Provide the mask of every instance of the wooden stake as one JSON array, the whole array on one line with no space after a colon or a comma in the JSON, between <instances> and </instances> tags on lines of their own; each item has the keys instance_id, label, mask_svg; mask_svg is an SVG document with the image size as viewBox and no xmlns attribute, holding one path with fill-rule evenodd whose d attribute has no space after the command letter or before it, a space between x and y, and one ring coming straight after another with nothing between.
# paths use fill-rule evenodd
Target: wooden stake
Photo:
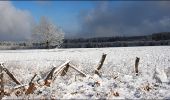
<instances>
[{"instance_id":1,"label":"wooden stake","mask_svg":"<svg viewBox=\"0 0 170 100\"><path fill-rule=\"evenodd\" d=\"M3 68L3 69L6 73L7 74L8 74L11 79L17 84L20 85L21 84L13 75L7 68Z\"/></svg>"},{"instance_id":2,"label":"wooden stake","mask_svg":"<svg viewBox=\"0 0 170 100\"><path fill-rule=\"evenodd\" d=\"M26 92L25 93L26 95L31 94L37 89L36 86L36 84L34 83L30 83L28 88Z\"/></svg>"},{"instance_id":3,"label":"wooden stake","mask_svg":"<svg viewBox=\"0 0 170 100\"><path fill-rule=\"evenodd\" d=\"M137 76L138 74L138 67L140 58L136 57L135 66L135 72Z\"/></svg>"},{"instance_id":4,"label":"wooden stake","mask_svg":"<svg viewBox=\"0 0 170 100\"><path fill-rule=\"evenodd\" d=\"M69 68L69 64L67 64L65 68L63 70L61 74L61 76L67 75L66 74Z\"/></svg>"},{"instance_id":5,"label":"wooden stake","mask_svg":"<svg viewBox=\"0 0 170 100\"><path fill-rule=\"evenodd\" d=\"M61 65L54 70L54 74L60 73L66 66L66 65L70 63L70 61L67 61Z\"/></svg>"},{"instance_id":6,"label":"wooden stake","mask_svg":"<svg viewBox=\"0 0 170 100\"><path fill-rule=\"evenodd\" d=\"M102 76L99 74L99 71L102 67L105 60L107 54L105 54L103 53L102 57L95 71L95 74L100 75L98 76Z\"/></svg>"},{"instance_id":7,"label":"wooden stake","mask_svg":"<svg viewBox=\"0 0 170 100\"><path fill-rule=\"evenodd\" d=\"M98 75L100 77L102 76L99 74L99 70L95 70L95 72L94 73Z\"/></svg>"},{"instance_id":8,"label":"wooden stake","mask_svg":"<svg viewBox=\"0 0 170 100\"><path fill-rule=\"evenodd\" d=\"M83 72L77 69L74 65L70 64L69 64L71 68L72 68L78 72L84 77L88 76Z\"/></svg>"},{"instance_id":9,"label":"wooden stake","mask_svg":"<svg viewBox=\"0 0 170 100\"><path fill-rule=\"evenodd\" d=\"M103 65L105 59L107 54L105 54L103 53L102 57L97 67L97 70L100 70Z\"/></svg>"},{"instance_id":10,"label":"wooden stake","mask_svg":"<svg viewBox=\"0 0 170 100\"><path fill-rule=\"evenodd\" d=\"M25 93L26 95L31 94L36 90L36 89L35 85L37 84L33 83L34 78L38 75L36 73L32 78L29 84L29 86Z\"/></svg>"},{"instance_id":11,"label":"wooden stake","mask_svg":"<svg viewBox=\"0 0 170 100\"><path fill-rule=\"evenodd\" d=\"M55 79L58 75L66 66L70 61L66 61L66 62L59 66L60 67L55 67L51 70L47 76L44 81L45 81L45 85L47 86L51 86L50 85L53 79L54 81ZM55 76L54 77L54 75L55 75Z\"/></svg>"},{"instance_id":12,"label":"wooden stake","mask_svg":"<svg viewBox=\"0 0 170 100\"><path fill-rule=\"evenodd\" d=\"M57 68L55 66L50 72L45 79L45 81L51 79L52 79L53 74L55 69Z\"/></svg>"},{"instance_id":13,"label":"wooden stake","mask_svg":"<svg viewBox=\"0 0 170 100\"><path fill-rule=\"evenodd\" d=\"M69 64L70 61L68 61L66 62L60 66L54 71L54 75L55 75L53 79L51 80L54 81L61 72L62 71L65 69L67 64Z\"/></svg>"},{"instance_id":14,"label":"wooden stake","mask_svg":"<svg viewBox=\"0 0 170 100\"><path fill-rule=\"evenodd\" d=\"M0 100L3 98L4 94L4 89L3 76L3 68L1 64L0 65L0 87L1 85L0 90Z\"/></svg>"},{"instance_id":15,"label":"wooden stake","mask_svg":"<svg viewBox=\"0 0 170 100\"><path fill-rule=\"evenodd\" d=\"M38 75L36 73L32 78L29 84L31 84L36 76Z\"/></svg>"}]
</instances>

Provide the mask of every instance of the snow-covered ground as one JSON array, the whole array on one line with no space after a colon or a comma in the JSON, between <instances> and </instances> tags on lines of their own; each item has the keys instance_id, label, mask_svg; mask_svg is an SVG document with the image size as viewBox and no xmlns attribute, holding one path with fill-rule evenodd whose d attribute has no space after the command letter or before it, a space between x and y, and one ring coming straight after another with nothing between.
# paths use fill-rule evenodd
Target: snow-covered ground
<instances>
[{"instance_id":1,"label":"snow-covered ground","mask_svg":"<svg viewBox=\"0 0 170 100\"><path fill-rule=\"evenodd\" d=\"M125 47L103 48L92 48L70 49L62 49L40 50L0 50L0 62L4 62L5 67L9 69L22 84L28 83L31 79L35 73L38 73L39 77L44 78L47 73L54 67L52 66L58 66L68 60L71 60L71 63L77 66L80 70L89 75L89 77L82 77L74 70L70 69L66 76L62 77L58 77L50 87L45 87L39 88L32 94L28 96L22 95L18 97L14 95L8 96L3 99L18 98L39 98L74 99L111 99L144 99L170 99L170 46L155 46L151 47L150 46L146 47ZM101 58L103 52L107 54L107 55L103 66L100 73L103 75L99 77L93 72ZM134 66L136 57L140 57L139 66L139 76L135 76L134 70ZM16 85L12 82L9 77L5 76L6 80L5 80L7 87L11 87ZM148 92L147 90L148 86L150 88Z\"/></svg>"}]
</instances>

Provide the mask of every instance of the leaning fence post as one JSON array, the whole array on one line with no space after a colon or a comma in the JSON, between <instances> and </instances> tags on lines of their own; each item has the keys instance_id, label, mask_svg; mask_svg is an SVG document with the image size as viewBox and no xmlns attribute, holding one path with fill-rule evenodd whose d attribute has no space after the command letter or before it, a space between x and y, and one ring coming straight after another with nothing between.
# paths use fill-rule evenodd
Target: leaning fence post
<instances>
[{"instance_id":1,"label":"leaning fence post","mask_svg":"<svg viewBox=\"0 0 170 100\"><path fill-rule=\"evenodd\" d=\"M97 70L100 70L103 64L106 57L106 54L103 53L102 57L97 67Z\"/></svg>"},{"instance_id":2,"label":"leaning fence post","mask_svg":"<svg viewBox=\"0 0 170 100\"><path fill-rule=\"evenodd\" d=\"M98 65L96 71L95 69L95 74L99 75L100 77L99 72L99 71L103 65L105 59L107 54L105 54L103 53L102 57Z\"/></svg>"},{"instance_id":3,"label":"leaning fence post","mask_svg":"<svg viewBox=\"0 0 170 100\"><path fill-rule=\"evenodd\" d=\"M36 73L32 78L30 82L29 81L29 86L25 93L26 95L31 94L36 90L35 83L33 83L34 78L38 75Z\"/></svg>"},{"instance_id":4,"label":"leaning fence post","mask_svg":"<svg viewBox=\"0 0 170 100\"><path fill-rule=\"evenodd\" d=\"M77 69L74 65L70 64L69 65L69 66L78 72L84 77L88 76L83 72Z\"/></svg>"},{"instance_id":5,"label":"leaning fence post","mask_svg":"<svg viewBox=\"0 0 170 100\"><path fill-rule=\"evenodd\" d=\"M136 57L135 64L135 71L136 75L138 75L138 71L139 73L138 68L140 58Z\"/></svg>"},{"instance_id":6,"label":"leaning fence post","mask_svg":"<svg viewBox=\"0 0 170 100\"><path fill-rule=\"evenodd\" d=\"M44 81L45 81L45 85L48 86L50 85L51 81L54 81L55 79L62 70L63 72L63 68L64 70L66 66L70 61L66 61L66 62L59 66L60 67L55 67L51 70L47 76ZM50 82L49 83L49 81L50 81Z\"/></svg>"},{"instance_id":7,"label":"leaning fence post","mask_svg":"<svg viewBox=\"0 0 170 100\"><path fill-rule=\"evenodd\" d=\"M1 100L4 95L4 90L3 77L3 68L1 63L0 65L0 100Z\"/></svg>"},{"instance_id":8,"label":"leaning fence post","mask_svg":"<svg viewBox=\"0 0 170 100\"><path fill-rule=\"evenodd\" d=\"M66 74L69 68L69 64L66 64L66 66L63 70L61 74L61 76L67 75Z\"/></svg>"},{"instance_id":9,"label":"leaning fence post","mask_svg":"<svg viewBox=\"0 0 170 100\"><path fill-rule=\"evenodd\" d=\"M14 76L7 68L3 68L3 70L7 73L5 74L9 74L8 75L16 84L21 85L21 84Z\"/></svg>"}]
</instances>

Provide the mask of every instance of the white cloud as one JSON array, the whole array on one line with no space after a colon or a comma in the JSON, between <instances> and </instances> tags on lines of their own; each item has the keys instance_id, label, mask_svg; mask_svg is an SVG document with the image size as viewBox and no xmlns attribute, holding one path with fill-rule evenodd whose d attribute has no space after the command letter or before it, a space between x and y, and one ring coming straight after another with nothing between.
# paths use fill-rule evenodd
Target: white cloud
<instances>
[{"instance_id":1,"label":"white cloud","mask_svg":"<svg viewBox=\"0 0 170 100\"><path fill-rule=\"evenodd\" d=\"M18 9L9 1L0 1L0 38L1 42L3 40L24 40L28 39L31 33L32 23L33 25L33 19L31 15L28 11L24 10Z\"/></svg>"}]
</instances>

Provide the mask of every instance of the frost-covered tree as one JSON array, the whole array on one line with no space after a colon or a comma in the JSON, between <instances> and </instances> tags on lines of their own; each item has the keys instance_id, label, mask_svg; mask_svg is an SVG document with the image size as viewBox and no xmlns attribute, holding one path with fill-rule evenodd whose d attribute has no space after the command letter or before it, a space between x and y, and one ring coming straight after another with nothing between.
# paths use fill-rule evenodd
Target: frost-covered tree
<instances>
[{"instance_id":1,"label":"frost-covered tree","mask_svg":"<svg viewBox=\"0 0 170 100\"><path fill-rule=\"evenodd\" d=\"M50 48L51 46L55 46L59 47L63 41L64 37L64 33L61 29L61 28L58 27L50 21L45 17L42 17L38 25L36 25L33 31L33 38L36 42L43 43L45 44L46 48Z\"/></svg>"}]
</instances>

